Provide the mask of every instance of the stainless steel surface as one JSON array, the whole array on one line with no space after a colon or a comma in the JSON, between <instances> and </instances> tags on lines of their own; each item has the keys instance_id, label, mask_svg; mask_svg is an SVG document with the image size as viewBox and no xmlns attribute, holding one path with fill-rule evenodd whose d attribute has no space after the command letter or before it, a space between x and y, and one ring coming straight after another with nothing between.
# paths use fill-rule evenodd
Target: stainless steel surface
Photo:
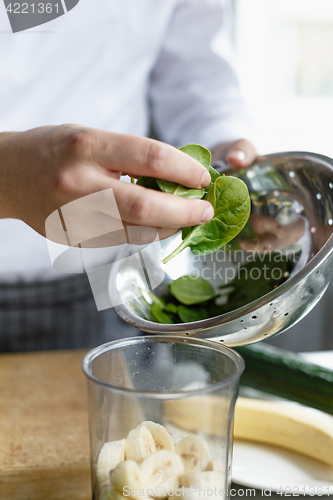
<instances>
[{"instance_id":1,"label":"stainless steel surface","mask_svg":"<svg viewBox=\"0 0 333 500\"><path fill-rule=\"evenodd\" d=\"M228 269L232 269L242 256L221 250L213 254L202 257L193 256L188 248L164 266L160 260L177 246L180 240L180 234L161 242L162 258L157 244L152 244L145 249L144 259L140 256L139 247L128 247L122 250L113 268L110 280L110 296L118 305L114 308L123 320L135 328L152 333L186 334L223 342L230 346L246 344L274 335L288 329L310 312L324 294L332 277L333 249L333 160L314 153L291 152L262 156L254 165L244 170L232 173L245 181L249 189L252 202L252 214L259 214L266 217L268 222L272 219L278 221L285 230L282 241L273 229L268 240L283 253L289 252L295 257L295 267L286 282L262 297L234 311L197 322L168 325L148 321L137 310L133 300L138 289L144 285L146 273L142 268L143 260L147 269L154 269L153 280L165 272L163 283L154 289L154 293L161 296L166 293L166 284L183 275L197 272L209 279L215 288L228 277ZM138 259L124 260L127 255L138 253ZM295 229L297 225L302 228L301 233Z\"/></svg>"}]
</instances>

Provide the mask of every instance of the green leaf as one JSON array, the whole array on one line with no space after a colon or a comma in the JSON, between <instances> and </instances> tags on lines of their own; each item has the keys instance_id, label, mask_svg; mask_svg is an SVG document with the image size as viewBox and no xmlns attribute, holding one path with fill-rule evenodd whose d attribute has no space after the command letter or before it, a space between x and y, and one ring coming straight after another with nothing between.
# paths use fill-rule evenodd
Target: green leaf
<instances>
[{"instance_id":1,"label":"green leaf","mask_svg":"<svg viewBox=\"0 0 333 500\"><path fill-rule=\"evenodd\" d=\"M149 177L141 176L137 181L137 185L147 188L157 190L159 191L160 190L158 186L155 178L151 177Z\"/></svg>"},{"instance_id":2,"label":"green leaf","mask_svg":"<svg viewBox=\"0 0 333 500\"><path fill-rule=\"evenodd\" d=\"M207 312L204 308L196 309L187 307L181 304L178 308L178 314L180 318L183 323L188 323L203 320L208 318Z\"/></svg>"},{"instance_id":3,"label":"green leaf","mask_svg":"<svg viewBox=\"0 0 333 500\"><path fill-rule=\"evenodd\" d=\"M182 240L184 240L188 234L192 231L193 228L191 227L186 227L182 228Z\"/></svg>"},{"instance_id":4,"label":"green leaf","mask_svg":"<svg viewBox=\"0 0 333 500\"><path fill-rule=\"evenodd\" d=\"M216 180L217 180L217 178L221 177L221 174L215 170L212 166L209 166L208 170L211 176L211 182L206 189L206 191L208 191Z\"/></svg>"},{"instance_id":5,"label":"green leaf","mask_svg":"<svg viewBox=\"0 0 333 500\"><path fill-rule=\"evenodd\" d=\"M178 314L178 306L176 304L172 303L169 303L164 306L164 310L168 312L175 313L173 314Z\"/></svg>"},{"instance_id":6,"label":"green leaf","mask_svg":"<svg viewBox=\"0 0 333 500\"><path fill-rule=\"evenodd\" d=\"M187 305L195 304L207 301L215 297L215 293L213 288L208 281L201 277L196 277L188 275L185 275L172 282L168 287L169 292L181 303Z\"/></svg>"},{"instance_id":7,"label":"green leaf","mask_svg":"<svg viewBox=\"0 0 333 500\"><path fill-rule=\"evenodd\" d=\"M247 239L253 239L257 238L253 226L248 222L238 236L239 237Z\"/></svg>"},{"instance_id":8,"label":"green leaf","mask_svg":"<svg viewBox=\"0 0 333 500\"><path fill-rule=\"evenodd\" d=\"M185 198L189 198L200 199L204 197L205 193L205 189L190 189L183 186L179 184L173 182L160 179L156 179L157 184L161 191L171 194L177 195Z\"/></svg>"},{"instance_id":9,"label":"green leaf","mask_svg":"<svg viewBox=\"0 0 333 500\"><path fill-rule=\"evenodd\" d=\"M200 162L203 166L209 170L209 168L211 164L211 152L203 146L195 144L189 144L177 149L187 154L196 160Z\"/></svg>"},{"instance_id":10,"label":"green leaf","mask_svg":"<svg viewBox=\"0 0 333 500\"><path fill-rule=\"evenodd\" d=\"M254 259L239 268L235 277L232 281L219 287L220 289L232 287L228 297L228 303L223 305L226 312L233 310L248 304L265 295L284 282L287 278L293 267L293 263L280 253L273 252L265 254L257 254Z\"/></svg>"},{"instance_id":11,"label":"green leaf","mask_svg":"<svg viewBox=\"0 0 333 500\"><path fill-rule=\"evenodd\" d=\"M201 225L195 226L187 235L183 241L170 255L163 259L164 264L168 262L182 251L185 247L190 247L193 254L198 255L204 255L212 253L218 250L224 245L236 237L239 232L243 229L249 217L251 206L248 190L244 182L235 177L229 176L220 176L216 180L205 197L204 199L210 202L214 208L214 216L212 220Z\"/></svg>"},{"instance_id":12,"label":"green leaf","mask_svg":"<svg viewBox=\"0 0 333 500\"><path fill-rule=\"evenodd\" d=\"M151 316L155 319L156 322L166 324L174 324L174 322L171 315L164 312L162 308L158 303L154 302L151 306L150 312Z\"/></svg>"}]
</instances>

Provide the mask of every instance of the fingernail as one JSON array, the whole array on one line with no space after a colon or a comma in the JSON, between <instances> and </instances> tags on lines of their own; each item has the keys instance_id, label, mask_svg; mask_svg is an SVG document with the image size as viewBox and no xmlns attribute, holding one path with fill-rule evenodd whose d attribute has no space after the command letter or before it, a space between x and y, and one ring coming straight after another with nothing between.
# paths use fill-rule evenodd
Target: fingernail
<instances>
[{"instance_id":1,"label":"fingernail","mask_svg":"<svg viewBox=\"0 0 333 500\"><path fill-rule=\"evenodd\" d=\"M208 171L205 171L202 176L201 183L201 187L206 187L211 181L211 177Z\"/></svg>"},{"instance_id":2,"label":"fingernail","mask_svg":"<svg viewBox=\"0 0 333 500\"><path fill-rule=\"evenodd\" d=\"M202 218L201 223L204 223L210 221L214 216L214 210L212 204L211 206L206 208L203 214Z\"/></svg>"},{"instance_id":3,"label":"fingernail","mask_svg":"<svg viewBox=\"0 0 333 500\"><path fill-rule=\"evenodd\" d=\"M237 159L241 161L245 160L246 156L245 152L241 150L234 150L229 153L228 158L232 158Z\"/></svg>"}]
</instances>

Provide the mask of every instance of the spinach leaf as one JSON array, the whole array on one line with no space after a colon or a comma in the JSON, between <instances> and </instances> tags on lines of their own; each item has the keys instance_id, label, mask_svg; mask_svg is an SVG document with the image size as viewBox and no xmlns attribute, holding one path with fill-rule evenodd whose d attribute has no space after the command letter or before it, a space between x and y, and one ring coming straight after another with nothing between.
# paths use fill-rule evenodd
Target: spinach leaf
<instances>
[{"instance_id":1,"label":"spinach leaf","mask_svg":"<svg viewBox=\"0 0 333 500\"><path fill-rule=\"evenodd\" d=\"M185 227L183 228L182 229L182 240L184 240L188 234L192 231L193 227Z\"/></svg>"},{"instance_id":2,"label":"spinach leaf","mask_svg":"<svg viewBox=\"0 0 333 500\"><path fill-rule=\"evenodd\" d=\"M205 309L203 308L196 309L187 307L183 305L179 305L178 309L178 313L180 320L184 323L188 323L202 320L208 318L208 315Z\"/></svg>"},{"instance_id":3,"label":"spinach leaf","mask_svg":"<svg viewBox=\"0 0 333 500\"><path fill-rule=\"evenodd\" d=\"M165 305L164 310L175 314L178 314L178 306L176 304L172 303L169 303Z\"/></svg>"},{"instance_id":4,"label":"spinach leaf","mask_svg":"<svg viewBox=\"0 0 333 500\"><path fill-rule=\"evenodd\" d=\"M161 191L172 194L187 198L191 198L200 199L204 197L205 193L205 189L190 189L183 186L179 184L173 182L160 179L156 179L156 182Z\"/></svg>"},{"instance_id":5,"label":"spinach leaf","mask_svg":"<svg viewBox=\"0 0 333 500\"><path fill-rule=\"evenodd\" d=\"M253 239L257 238L256 234L252 225L248 222L239 234L238 237L246 239Z\"/></svg>"},{"instance_id":6,"label":"spinach leaf","mask_svg":"<svg viewBox=\"0 0 333 500\"><path fill-rule=\"evenodd\" d=\"M136 184L146 188L157 190L160 190L158 186L155 178L151 177L140 176Z\"/></svg>"},{"instance_id":7,"label":"spinach leaf","mask_svg":"<svg viewBox=\"0 0 333 500\"><path fill-rule=\"evenodd\" d=\"M221 174L215 170L212 166L209 166L208 170L211 176L211 183L207 186L206 191L208 191L216 180L217 180L217 178L221 177Z\"/></svg>"},{"instance_id":8,"label":"spinach leaf","mask_svg":"<svg viewBox=\"0 0 333 500\"><path fill-rule=\"evenodd\" d=\"M207 301L215 297L215 293L213 288L208 281L201 277L196 277L188 275L185 275L173 281L168 287L169 292L181 303L187 305L195 304Z\"/></svg>"},{"instance_id":9,"label":"spinach leaf","mask_svg":"<svg viewBox=\"0 0 333 500\"><path fill-rule=\"evenodd\" d=\"M198 255L203 255L212 253L216 251L235 237L244 227L249 217L251 205L248 190L244 182L237 178L230 176L220 176L216 180L208 192L204 199L210 202L214 208L214 216L212 220L201 225L196 226L192 228L183 241L172 253L162 260L164 264L168 262L182 251L185 247L190 247L193 254Z\"/></svg>"},{"instance_id":10,"label":"spinach leaf","mask_svg":"<svg viewBox=\"0 0 333 500\"><path fill-rule=\"evenodd\" d=\"M252 260L247 262L239 268L234 279L226 284L219 286L220 290L227 289L217 296L210 283L203 278L187 275L179 278L167 286L170 296L157 297L153 293L146 291L152 302L148 302L144 297L140 298L149 305L151 317L147 318L144 308L137 307L141 316L148 320L152 318L157 322L166 324L189 323L224 314L250 303L268 293L286 281L295 264L281 253L274 252L263 255L258 253L254 255ZM227 302L223 304L217 304L214 299L227 295Z\"/></svg>"},{"instance_id":11,"label":"spinach leaf","mask_svg":"<svg viewBox=\"0 0 333 500\"><path fill-rule=\"evenodd\" d=\"M157 302L153 302L150 309L150 313L151 315L157 322L165 324L172 324L174 323L173 319L171 315L163 311L163 309Z\"/></svg>"},{"instance_id":12,"label":"spinach leaf","mask_svg":"<svg viewBox=\"0 0 333 500\"><path fill-rule=\"evenodd\" d=\"M170 181L143 176L139 177L137 184L144 187L162 191L171 194L173 194L187 198L202 199L215 178L220 175L217 171L210 166L211 158L211 152L202 146L194 144L189 144L178 149L195 159L208 169L212 177L212 181L208 187L204 189L192 189Z\"/></svg>"},{"instance_id":13,"label":"spinach leaf","mask_svg":"<svg viewBox=\"0 0 333 500\"><path fill-rule=\"evenodd\" d=\"M194 198L199 199L203 198L208 189L209 188L201 189L191 189L181 185L173 182L160 179L157 179L156 182L161 191L171 194L173 194L187 198ZM187 154L193 158L198 161L210 172L211 176L215 176L210 183L211 185L219 174L210 166L211 160L211 152L202 146L194 144L189 144L178 149Z\"/></svg>"},{"instance_id":14,"label":"spinach leaf","mask_svg":"<svg viewBox=\"0 0 333 500\"><path fill-rule=\"evenodd\" d=\"M228 296L228 303L223 305L223 312L227 312L243 306L267 294L285 281L289 275L293 266L292 262L279 253L279 260L276 260L276 253L269 253L264 255L258 254L253 261L248 262L239 268L236 277L229 283L219 286L219 289L232 287Z\"/></svg>"},{"instance_id":15,"label":"spinach leaf","mask_svg":"<svg viewBox=\"0 0 333 500\"><path fill-rule=\"evenodd\" d=\"M177 149L187 154L202 164L205 168L209 170L211 163L211 152L203 146L195 144L189 144Z\"/></svg>"}]
</instances>

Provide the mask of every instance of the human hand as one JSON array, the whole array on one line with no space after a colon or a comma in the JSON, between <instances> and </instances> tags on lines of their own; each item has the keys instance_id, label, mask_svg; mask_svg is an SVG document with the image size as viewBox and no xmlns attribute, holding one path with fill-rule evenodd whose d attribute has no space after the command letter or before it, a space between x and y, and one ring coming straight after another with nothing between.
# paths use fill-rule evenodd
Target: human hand
<instances>
[{"instance_id":1,"label":"human hand","mask_svg":"<svg viewBox=\"0 0 333 500\"><path fill-rule=\"evenodd\" d=\"M213 163L219 160L223 160L232 168L238 169L247 167L251 165L255 160L257 156L257 152L255 146L251 142L246 139L239 139L241 140L222 143L214 148L212 152L212 163Z\"/></svg>"},{"instance_id":2,"label":"human hand","mask_svg":"<svg viewBox=\"0 0 333 500\"><path fill-rule=\"evenodd\" d=\"M203 200L187 199L152 190L121 181L120 176L126 174L135 177L142 175L170 180L192 188L206 187L210 181L210 176L205 168L191 157L171 146L151 139L115 133L74 125L53 126L43 127L23 132L0 134L0 216L21 219L45 237L45 221L51 214L75 200L89 198L90 202L76 213L82 224L74 229L76 242L92 239L91 235L96 234L96 227L104 228L105 233L112 232L115 215L109 207L107 194L112 188L122 222L126 226L162 228L158 230L159 238L166 238L182 227L192 226L209 221L214 216L212 204ZM103 240L97 238L92 246L114 245L112 236ZM63 237L55 231L47 237L64 244ZM125 242L122 235L116 244ZM92 193L99 193L99 196L89 197Z\"/></svg>"}]
</instances>

